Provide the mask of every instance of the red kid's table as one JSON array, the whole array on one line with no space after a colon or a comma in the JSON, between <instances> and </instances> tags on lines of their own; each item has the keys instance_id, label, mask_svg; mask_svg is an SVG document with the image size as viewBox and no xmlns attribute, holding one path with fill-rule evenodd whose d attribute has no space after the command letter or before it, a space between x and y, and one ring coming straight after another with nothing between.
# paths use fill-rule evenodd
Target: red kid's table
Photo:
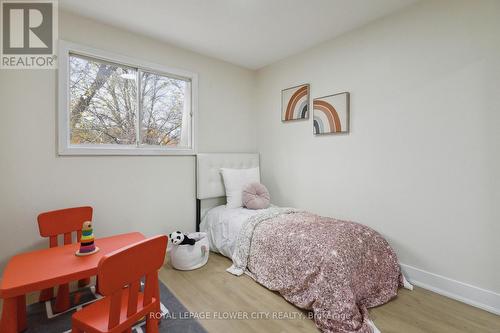
<instances>
[{"instance_id":1,"label":"red kid's table","mask_svg":"<svg viewBox=\"0 0 500 333\"><path fill-rule=\"evenodd\" d=\"M96 239L95 244L99 247L100 251L93 255L78 257L74 255L79 247L78 243L20 254L11 258L6 267L0 285L0 298L4 299L2 316L0 323L0 333L18 333L26 328L26 294L89 277L96 275L98 263L103 256L118 249L145 239L141 233L136 232Z\"/></svg>"}]
</instances>

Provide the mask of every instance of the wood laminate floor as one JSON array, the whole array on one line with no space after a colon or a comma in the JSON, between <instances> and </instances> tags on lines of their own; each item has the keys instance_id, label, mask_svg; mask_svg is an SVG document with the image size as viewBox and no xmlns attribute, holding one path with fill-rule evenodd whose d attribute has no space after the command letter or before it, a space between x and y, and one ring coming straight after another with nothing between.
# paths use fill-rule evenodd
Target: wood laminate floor
<instances>
[{"instance_id":1,"label":"wood laminate floor","mask_svg":"<svg viewBox=\"0 0 500 333\"><path fill-rule=\"evenodd\" d=\"M201 324L211 333L240 332L318 332L312 320L307 318L307 314L284 300L279 294L269 291L247 276L236 277L224 271L231 263L226 257L211 253L208 264L197 270L184 272L175 270L167 263L160 272L160 278L184 305L193 313L213 317L209 319L200 319ZM480 333L500 333L500 317L420 288L413 291L401 289L397 298L384 305L370 310L370 317L383 333L453 333L457 332ZM273 319L272 315L279 316L286 319ZM235 319L220 319L231 315ZM270 318L264 319L267 314Z\"/></svg>"}]
</instances>

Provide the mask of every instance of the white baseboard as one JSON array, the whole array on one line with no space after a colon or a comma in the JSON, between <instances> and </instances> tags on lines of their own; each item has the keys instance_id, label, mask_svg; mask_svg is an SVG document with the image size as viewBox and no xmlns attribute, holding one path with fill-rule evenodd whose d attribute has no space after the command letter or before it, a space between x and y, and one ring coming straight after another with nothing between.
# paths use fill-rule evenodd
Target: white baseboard
<instances>
[{"instance_id":1,"label":"white baseboard","mask_svg":"<svg viewBox=\"0 0 500 333\"><path fill-rule=\"evenodd\" d=\"M405 275L410 282L411 283L417 286L434 292L495 314L500 315L500 294L465 283L423 270L406 264L400 264Z\"/></svg>"}]
</instances>

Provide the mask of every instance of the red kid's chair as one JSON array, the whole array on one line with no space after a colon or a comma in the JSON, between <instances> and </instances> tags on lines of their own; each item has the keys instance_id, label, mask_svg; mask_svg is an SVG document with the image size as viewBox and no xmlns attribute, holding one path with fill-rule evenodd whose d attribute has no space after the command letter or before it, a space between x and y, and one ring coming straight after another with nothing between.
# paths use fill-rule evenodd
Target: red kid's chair
<instances>
[{"instance_id":1,"label":"red kid's chair","mask_svg":"<svg viewBox=\"0 0 500 333\"><path fill-rule=\"evenodd\" d=\"M167 245L167 236L157 236L123 248L106 255L99 261L98 274L100 293L105 297L75 313L72 318L72 333L100 333L107 332L112 333L131 332L131 328L142 318L146 315L146 333L158 333L158 321L156 315L160 310L158 271L163 264ZM145 277L144 292L140 291L141 277Z\"/></svg>"},{"instance_id":2,"label":"red kid's chair","mask_svg":"<svg viewBox=\"0 0 500 333\"><path fill-rule=\"evenodd\" d=\"M64 245L72 244L72 233L76 231L76 241L79 242L81 235L82 226L85 221L92 221L93 209L88 207L78 207L52 211L43 213L38 216L38 224L41 237L49 237L49 243L50 247L58 247L58 235L64 235ZM70 308L69 285L59 285L55 308L55 312L62 312ZM39 301L43 302L53 298L53 288L42 290ZM90 279L84 279L79 281L79 287L89 284Z\"/></svg>"}]
</instances>

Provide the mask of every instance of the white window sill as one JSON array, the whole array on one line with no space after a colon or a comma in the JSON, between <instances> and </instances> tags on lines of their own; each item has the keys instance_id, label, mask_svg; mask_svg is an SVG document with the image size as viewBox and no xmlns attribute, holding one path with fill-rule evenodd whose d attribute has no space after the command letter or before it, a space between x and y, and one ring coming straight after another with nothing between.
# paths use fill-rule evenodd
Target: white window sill
<instances>
[{"instance_id":1,"label":"white window sill","mask_svg":"<svg viewBox=\"0 0 500 333\"><path fill-rule=\"evenodd\" d=\"M98 147L67 147L69 148L59 149L58 156L78 156L82 155L107 156L156 156L160 155L165 156L175 156L179 155L184 156L194 155L197 153L193 149L185 148L187 149L177 148L163 148L145 147L141 148L127 147L106 148Z\"/></svg>"}]
</instances>

